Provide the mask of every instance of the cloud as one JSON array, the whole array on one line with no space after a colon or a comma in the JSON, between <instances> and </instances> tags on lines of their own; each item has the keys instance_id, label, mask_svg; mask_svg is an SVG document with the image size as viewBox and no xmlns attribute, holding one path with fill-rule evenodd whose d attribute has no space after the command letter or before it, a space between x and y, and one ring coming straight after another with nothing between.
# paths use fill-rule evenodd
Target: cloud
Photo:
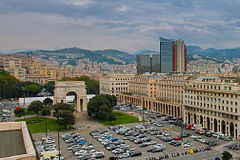
<instances>
[{"instance_id":1,"label":"cloud","mask_svg":"<svg viewBox=\"0 0 240 160\"><path fill-rule=\"evenodd\" d=\"M81 6L85 6L94 2L93 0L63 0L64 3L72 5Z\"/></svg>"},{"instance_id":2,"label":"cloud","mask_svg":"<svg viewBox=\"0 0 240 160\"><path fill-rule=\"evenodd\" d=\"M118 8L117 9L118 12L123 12L127 10L129 8L126 6L122 6Z\"/></svg>"},{"instance_id":3,"label":"cloud","mask_svg":"<svg viewBox=\"0 0 240 160\"><path fill-rule=\"evenodd\" d=\"M161 36L171 39L184 39L187 45L193 44L205 47L205 46L220 48L234 47L239 47L240 36L238 36L240 31L240 22L239 1L235 0L230 3L224 0L218 0L218 3L214 0L181 0L183 1L175 0L141 0L135 1L123 0L119 1L107 0L95 1L97 0L43 0L39 1L35 0L2 0L0 3L0 37L1 49L28 48L58 48L72 46L92 49L113 48L134 51L141 48L154 49L158 49L158 37Z\"/></svg>"}]
</instances>

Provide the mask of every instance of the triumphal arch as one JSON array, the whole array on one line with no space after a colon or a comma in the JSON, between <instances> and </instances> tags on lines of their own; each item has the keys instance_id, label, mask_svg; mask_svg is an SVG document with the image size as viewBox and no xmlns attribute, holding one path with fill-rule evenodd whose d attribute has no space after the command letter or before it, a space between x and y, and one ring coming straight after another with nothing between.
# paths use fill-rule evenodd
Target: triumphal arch
<instances>
[{"instance_id":1,"label":"triumphal arch","mask_svg":"<svg viewBox=\"0 0 240 160\"><path fill-rule=\"evenodd\" d=\"M55 82L54 99L54 103L66 103L66 97L68 93L71 93L76 96L75 97L74 101L75 109L78 112L87 111L87 99L86 90L86 86L84 81L57 81Z\"/></svg>"}]
</instances>

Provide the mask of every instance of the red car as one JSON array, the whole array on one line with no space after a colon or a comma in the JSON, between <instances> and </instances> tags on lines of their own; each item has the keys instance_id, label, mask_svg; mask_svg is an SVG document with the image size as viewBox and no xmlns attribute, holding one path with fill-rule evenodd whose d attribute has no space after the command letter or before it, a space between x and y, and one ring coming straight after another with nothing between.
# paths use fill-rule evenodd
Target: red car
<instances>
[{"instance_id":1,"label":"red car","mask_svg":"<svg viewBox=\"0 0 240 160\"><path fill-rule=\"evenodd\" d=\"M191 129L192 128L194 124L186 124L188 125L184 128L187 129Z\"/></svg>"},{"instance_id":2,"label":"red car","mask_svg":"<svg viewBox=\"0 0 240 160\"><path fill-rule=\"evenodd\" d=\"M174 140L181 140L183 139L179 137L175 137Z\"/></svg>"}]
</instances>

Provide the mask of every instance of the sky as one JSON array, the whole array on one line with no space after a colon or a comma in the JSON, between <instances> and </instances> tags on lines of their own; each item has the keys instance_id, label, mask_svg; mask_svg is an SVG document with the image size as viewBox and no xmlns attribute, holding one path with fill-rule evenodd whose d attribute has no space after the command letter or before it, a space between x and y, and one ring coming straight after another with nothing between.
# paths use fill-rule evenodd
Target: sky
<instances>
[{"instance_id":1,"label":"sky","mask_svg":"<svg viewBox=\"0 0 240 160\"><path fill-rule=\"evenodd\" d=\"M159 44L159 37L184 40L187 45L197 45L203 48L233 48L240 47L240 0L0 0L0 52L5 52L29 49L35 50L38 49L56 49L70 47L76 47L94 50L97 49L118 49L129 52L134 52L144 49L158 50Z\"/></svg>"}]
</instances>

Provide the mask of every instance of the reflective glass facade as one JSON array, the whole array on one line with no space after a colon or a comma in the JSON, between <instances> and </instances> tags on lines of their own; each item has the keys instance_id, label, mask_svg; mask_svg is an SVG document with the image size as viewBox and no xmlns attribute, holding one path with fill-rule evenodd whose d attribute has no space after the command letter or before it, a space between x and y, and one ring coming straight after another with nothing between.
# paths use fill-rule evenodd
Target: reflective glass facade
<instances>
[{"instance_id":1,"label":"reflective glass facade","mask_svg":"<svg viewBox=\"0 0 240 160\"><path fill-rule=\"evenodd\" d=\"M172 72L173 70L173 63L172 46L172 40L169 40L164 38L160 38L160 48L161 64L161 71L159 72Z\"/></svg>"},{"instance_id":2,"label":"reflective glass facade","mask_svg":"<svg viewBox=\"0 0 240 160\"><path fill-rule=\"evenodd\" d=\"M150 66L151 68L150 61L150 54L139 54L141 55L137 55L137 74L142 74L148 72L150 72Z\"/></svg>"}]
</instances>

